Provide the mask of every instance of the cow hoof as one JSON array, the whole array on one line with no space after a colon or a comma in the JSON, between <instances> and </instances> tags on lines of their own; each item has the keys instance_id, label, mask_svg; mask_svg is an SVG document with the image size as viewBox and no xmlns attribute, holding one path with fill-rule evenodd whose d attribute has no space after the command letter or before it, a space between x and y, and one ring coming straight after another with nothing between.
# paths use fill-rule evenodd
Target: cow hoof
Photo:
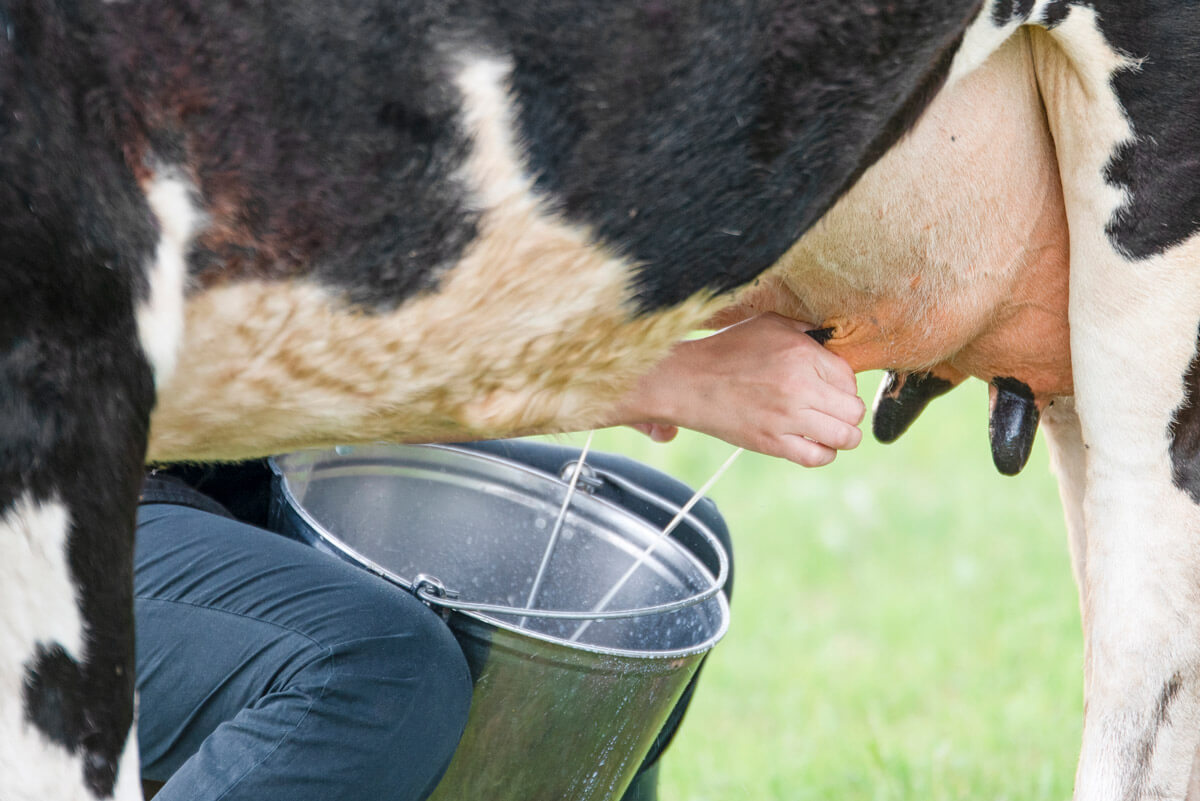
<instances>
[{"instance_id":1,"label":"cow hoof","mask_svg":"<svg viewBox=\"0 0 1200 801\"><path fill-rule=\"evenodd\" d=\"M944 394L954 387L955 383L928 373L900 374L888 370L874 402L872 418L872 430L876 439L883 443L893 443L904 433L933 399Z\"/></svg>"},{"instance_id":2,"label":"cow hoof","mask_svg":"<svg viewBox=\"0 0 1200 801\"><path fill-rule=\"evenodd\" d=\"M1027 463L1037 431L1040 413L1029 386L1014 378L1000 377L992 380L990 390L990 401L989 432L993 461L1000 473L1011 476L1017 475Z\"/></svg>"}]
</instances>

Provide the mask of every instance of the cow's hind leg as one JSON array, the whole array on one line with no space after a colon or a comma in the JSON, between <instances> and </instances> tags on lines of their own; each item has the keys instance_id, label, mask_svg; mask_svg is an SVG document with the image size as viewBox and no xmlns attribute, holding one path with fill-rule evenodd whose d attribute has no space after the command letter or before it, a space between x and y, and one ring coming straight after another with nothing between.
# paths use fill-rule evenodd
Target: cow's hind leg
<instances>
[{"instance_id":1,"label":"cow's hind leg","mask_svg":"<svg viewBox=\"0 0 1200 801\"><path fill-rule=\"evenodd\" d=\"M1181 798L1200 800L1200 752L1196 751L1200 722L1195 705L1197 677L1193 618L1197 601L1186 587L1200 579L1200 564L1194 547L1187 547L1197 529L1184 504L1154 520L1144 510L1125 516L1125 509L1178 493L1147 476L1147 482L1119 478L1123 467L1089 458L1097 440L1085 442L1073 398L1057 400L1042 419L1063 503L1085 631L1088 636L1087 676L1088 726L1078 782L1080 798ZM1189 400L1180 409L1171 435L1173 457L1181 457L1182 442L1192 443L1186 462L1200 472L1200 408ZM1200 360L1195 359L1186 380L1193 393L1200 387ZM1111 493L1099 498L1087 479L1091 471ZM1108 530L1111 515L1125 521L1123 530ZM1129 705L1140 698L1144 708ZM1136 450L1135 441L1124 446Z\"/></svg>"},{"instance_id":2,"label":"cow's hind leg","mask_svg":"<svg viewBox=\"0 0 1200 801\"><path fill-rule=\"evenodd\" d=\"M1175 417L1189 400L1184 381L1195 353L1200 311L1200 242L1186 222L1196 186L1167 186L1155 180L1190 176L1194 160L1174 146L1178 135L1189 130L1183 105L1150 102L1151 88L1171 67L1179 9L1155 8L1124 29L1120 4L1072 4L1051 32L1031 36L1039 79L1059 157L1070 235L1070 325L1075 398L1087 468L1082 514L1087 539L1082 558L1085 649L1085 722L1075 797L1081 801L1130 801L1185 798L1200 733L1200 506L1176 480L1172 448Z\"/></svg>"},{"instance_id":3,"label":"cow's hind leg","mask_svg":"<svg viewBox=\"0 0 1200 801\"><path fill-rule=\"evenodd\" d=\"M1193 498L1173 482L1169 445L1173 408L1143 403L1147 396L1160 394L1145 388L1146 384L1175 387L1182 401L1182 370L1123 376L1124 387L1093 366L1076 372L1079 404L1088 464L1084 511L1087 530L1083 598L1086 651L1084 740L1077 782L1077 797L1084 799L1182 799L1186 793L1194 755L1200 742L1200 596L1200 513ZM1130 365L1133 354L1126 354L1119 362ZM1192 315L1192 327L1200 317L1199 308Z\"/></svg>"},{"instance_id":4,"label":"cow's hind leg","mask_svg":"<svg viewBox=\"0 0 1200 801\"><path fill-rule=\"evenodd\" d=\"M1083 504L1086 487L1086 451L1073 397L1055 398L1041 417L1040 426L1045 436L1050 454L1053 472L1056 476L1066 524L1073 571L1080 594L1081 613L1086 611L1086 531L1083 518Z\"/></svg>"}]
</instances>

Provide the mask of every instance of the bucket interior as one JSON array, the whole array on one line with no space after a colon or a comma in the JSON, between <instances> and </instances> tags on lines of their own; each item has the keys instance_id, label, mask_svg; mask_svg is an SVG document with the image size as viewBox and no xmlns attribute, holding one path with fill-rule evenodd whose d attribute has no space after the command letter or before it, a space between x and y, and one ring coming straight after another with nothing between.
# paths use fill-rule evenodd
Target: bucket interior
<instances>
[{"instance_id":1,"label":"bucket interior","mask_svg":"<svg viewBox=\"0 0 1200 801\"><path fill-rule=\"evenodd\" d=\"M567 487L556 478L487 455L441 446L377 445L290 454L273 460L279 483L277 510L281 530L338 553L408 588L419 573L437 578L462 601L525 608ZM657 528L613 504L578 491L573 498L532 608L592 612L650 545L660 540ZM729 613L721 592L712 597L678 610L643 616L583 622L513 614L473 614L496 625L579 648L632 654L679 655L706 650L725 632ZM695 555L669 537L639 564L604 609L629 610L687 599L713 587L714 576Z\"/></svg>"}]
</instances>

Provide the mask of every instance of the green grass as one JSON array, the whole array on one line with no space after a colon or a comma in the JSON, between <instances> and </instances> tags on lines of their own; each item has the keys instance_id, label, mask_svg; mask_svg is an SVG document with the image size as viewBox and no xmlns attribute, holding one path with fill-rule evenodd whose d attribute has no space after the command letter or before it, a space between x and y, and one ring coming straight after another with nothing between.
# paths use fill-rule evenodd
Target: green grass
<instances>
[{"instance_id":1,"label":"green grass","mask_svg":"<svg viewBox=\"0 0 1200 801\"><path fill-rule=\"evenodd\" d=\"M731 632L713 653L688 719L663 764L662 801L809 801L991 800L1030 801L1069 799L1080 732L1082 646L1062 516L1042 439L1024 473L1016 479L1001 477L992 466L987 440L987 396L984 384L975 381L934 403L901 442L884 447L871 440L821 470L811 470L746 453L712 492L731 526L735 541L736 581ZM686 432L672 445L656 445L629 430L598 433L595 447L628 453L696 485L707 479L731 450L729 445ZM872 397L878 375L860 376L862 396Z\"/></svg>"}]
</instances>

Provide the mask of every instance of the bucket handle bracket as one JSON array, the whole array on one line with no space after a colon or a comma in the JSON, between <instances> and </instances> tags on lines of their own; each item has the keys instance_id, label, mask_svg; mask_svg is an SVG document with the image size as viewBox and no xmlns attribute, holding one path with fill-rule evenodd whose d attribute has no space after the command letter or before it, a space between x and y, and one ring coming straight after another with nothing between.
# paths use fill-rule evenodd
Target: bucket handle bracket
<instances>
[{"instance_id":1,"label":"bucket handle bracket","mask_svg":"<svg viewBox=\"0 0 1200 801\"><path fill-rule=\"evenodd\" d=\"M414 596L432 609L444 615L449 615L449 609L443 604L437 603L437 600L448 600L452 601L460 597L460 592L449 588L437 577L423 573L419 573L413 578L410 591Z\"/></svg>"}]
</instances>

